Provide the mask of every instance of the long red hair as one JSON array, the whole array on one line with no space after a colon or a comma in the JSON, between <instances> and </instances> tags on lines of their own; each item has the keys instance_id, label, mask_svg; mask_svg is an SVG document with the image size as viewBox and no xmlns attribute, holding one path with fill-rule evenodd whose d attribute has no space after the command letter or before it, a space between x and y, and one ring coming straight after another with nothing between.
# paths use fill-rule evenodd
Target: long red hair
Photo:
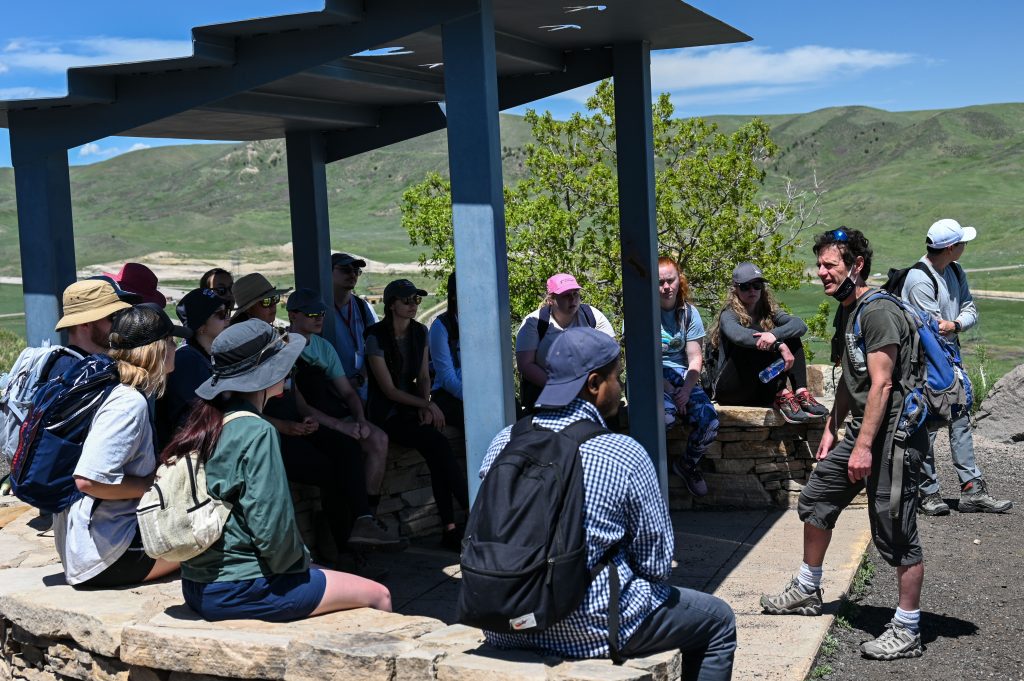
<instances>
[{"instance_id":1,"label":"long red hair","mask_svg":"<svg viewBox=\"0 0 1024 681\"><path fill-rule=\"evenodd\" d=\"M680 283L674 307L678 309L689 303L689 285L686 277L675 260L667 256L661 256L658 260L658 264L659 268L663 266L671 266L676 270Z\"/></svg>"},{"instance_id":2,"label":"long red hair","mask_svg":"<svg viewBox=\"0 0 1024 681\"><path fill-rule=\"evenodd\" d=\"M198 451L202 461L207 461L215 449L223 428L224 411L220 400L209 401L197 398L192 404L185 422L162 451L160 457L161 461L165 463L170 459Z\"/></svg>"}]
</instances>

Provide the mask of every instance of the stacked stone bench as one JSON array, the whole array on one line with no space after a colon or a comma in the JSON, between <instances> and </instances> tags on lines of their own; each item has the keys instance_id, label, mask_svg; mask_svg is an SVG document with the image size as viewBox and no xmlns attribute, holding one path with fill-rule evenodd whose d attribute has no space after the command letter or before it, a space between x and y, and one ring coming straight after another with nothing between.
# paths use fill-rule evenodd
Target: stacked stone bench
<instances>
[{"instance_id":1,"label":"stacked stone bench","mask_svg":"<svg viewBox=\"0 0 1024 681\"><path fill-rule=\"evenodd\" d=\"M607 661L566 661L518 651L502 651L486 646L479 630L432 618L358 609L282 625L246 620L211 624L199 618L182 603L180 582L175 579L121 589L78 592L65 584L51 535L30 524L37 512L27 509L0 531L0 681L217 681L231 679L265 679L277 681L475 681L482 678L551 681L673 681L681 676L681 656L674 651L633 660L618 668Z\"/></svg>"}]
</instances>

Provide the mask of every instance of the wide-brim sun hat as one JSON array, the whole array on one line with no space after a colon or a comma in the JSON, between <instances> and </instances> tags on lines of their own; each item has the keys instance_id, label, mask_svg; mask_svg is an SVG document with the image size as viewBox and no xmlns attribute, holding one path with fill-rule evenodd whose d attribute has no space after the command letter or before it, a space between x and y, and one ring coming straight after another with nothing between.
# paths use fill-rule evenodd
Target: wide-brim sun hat
<instances>
[{"instance_id":1,"label":"wide-brim sun hat","mask_svg":"<svg viewBox=\"0 0 1024 681\"><path fill-rule=\"evenodd\" d=\"M267 323L256 319L250 319L230 327L217 336L212 345L213 375L195 390L196 396L209 400L226 391L247 393L265 390L287 377L306 344L305 338L298 334L292 333L281 335Z\"/></svg>"},{"instance_id":2,"label":"wide-brim sun hat","mask_svg":"<svg viewBox=\"0 0 1024 681\"><path fill-rule=\"evenodd\" d=\"M280 289L271 284L267 278L259 273L250 273L236 280L233 285L232 291L236 306L235 317L262 299L282 295L292 290L291 287Z\"/></svg>"}]
</instances>

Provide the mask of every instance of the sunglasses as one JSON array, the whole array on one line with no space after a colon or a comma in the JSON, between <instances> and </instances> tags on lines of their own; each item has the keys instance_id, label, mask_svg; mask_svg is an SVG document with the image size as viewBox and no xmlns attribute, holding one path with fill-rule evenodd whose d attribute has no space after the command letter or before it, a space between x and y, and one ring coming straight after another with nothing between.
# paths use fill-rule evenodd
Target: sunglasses
<instances>
[{"instance_id":1,"label":"sunglasses","mask_svg":"<svg viewBox=\"0 0 1024 681\"><path fill-rule=\"evenodd\" d=\"M826 232L825 236L833 242L844 243L849 241L849 236L845 228L840 228Z\"/></svg>"},{"instance_id":2,"label":"sunglasses","mask_svg":"<svg viewBox=\"0 0 1024 681\"><path fill-rule=\"evenodd\" d=\"M422 297L419 295L408 297L398 299L404 304L410 306L415 305L419 305L422 301Z\"/></svg>"},{"instance_id":3,"label":"sunglasses","mask_svg":"<svg viewBox=\"0 0 1024 681\"><path fill-rule=\"evenodd\" d=\"M222 308L214 312L211 316L215 317L220 320L225 320L228 318L229 314L227 310Z\"/></svg>"},{"instance_id":4,"label":"sunglasses","mask_svg":"<svg viewBox=\"0 0 1024 681\"><path fill-rule=\"evenodd\" d=\"M333 269L337 270L343 274L349 274L357 276L357 277L361 275L363 271L361 268L348 266L337 266Z\"/></svg>"},{"instance_id":5,"label":"sunglasses","mask_svg":"<svg viewBox=\"0 0 1024 681\"><path fill-rule=\"evenodd\" d=\"M270 296L259 301L259 305L262 307L267 308L273 307L279 304L281 299L280 295Z\"/></svg>"},{"instance_id":6,"label":"sunglasses","mask_svg":"<svg viewBox=\"0 0 1024 681\"><path fill-rule=\"evenodd\" d=\"M749 291L752 288L757 291L761 291L764 285L763 282L757 281L753 281L755 282L739 283L736 285L739 290L745 292Z\"/></svg>"},{"instance_id":7,"label":"sunglasses","mask_svg":"<svg viewBox=\"0 0 1024 681\"><path fill-rule=\"evenodd\" d=\"M303 313L307 318L312 319L321 319L325 316L325 312L321 311L322 312L307 312Z\"/></svg>"}]
</instances>

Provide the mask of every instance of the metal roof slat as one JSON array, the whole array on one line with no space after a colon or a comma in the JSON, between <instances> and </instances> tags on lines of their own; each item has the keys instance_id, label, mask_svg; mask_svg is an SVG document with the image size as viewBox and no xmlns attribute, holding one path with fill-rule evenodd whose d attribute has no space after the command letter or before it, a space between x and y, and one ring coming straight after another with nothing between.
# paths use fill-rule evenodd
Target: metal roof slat
<instances>
[{"instance_id":1,"label":"metal roof slat","mask_svg":"<svg viewBox=\"0 0 1024 681\"><path fill-rule=\"evenodd\" d=\"M379 113L376 107L361 106L323 100L317 100L266 93L250 92L236 95L200 108L204 110L264 117L277 117L288 120L307 123L322 124L328 129L332 127L366 127L378 125Z\"/></svg>"}]
</instances>

